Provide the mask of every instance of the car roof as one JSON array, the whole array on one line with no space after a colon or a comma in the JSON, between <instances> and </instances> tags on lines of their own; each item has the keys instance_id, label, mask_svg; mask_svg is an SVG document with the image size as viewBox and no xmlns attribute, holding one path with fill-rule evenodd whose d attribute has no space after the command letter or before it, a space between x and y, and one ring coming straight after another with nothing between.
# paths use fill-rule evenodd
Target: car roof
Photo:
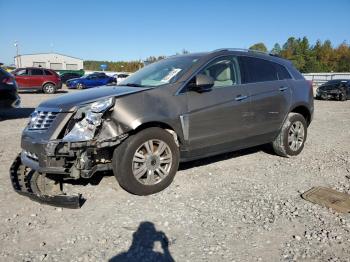
<instances>
[{"instance_id":1,"label":"car roof","mask_svg":"<svg viewBox=\"0 0 350 262\"><path fill-rule=\"evenodd\" d=\"M202 52L185 54L170 56L167 58L180 57L190 57L197 58L207 56L212 56L214 57L221 54L224 55L233 55L248 56L255 57L263 59L265 59L279 63L290 65L291 63L289 60L285 59L274 54L269 53L255 50L236 48L220 48L222 49L218 49L208 52Z\"/></svg>"}]
</instances>

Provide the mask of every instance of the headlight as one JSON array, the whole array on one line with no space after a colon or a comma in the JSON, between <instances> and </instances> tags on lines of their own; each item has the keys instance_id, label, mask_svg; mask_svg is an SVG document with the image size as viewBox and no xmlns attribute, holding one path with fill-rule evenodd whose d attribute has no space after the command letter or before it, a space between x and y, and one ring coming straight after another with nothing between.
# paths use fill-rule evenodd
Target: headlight
<instances>
[{"instance_id":1,"label":"headlight","mask_svg":"<svg viewBox=\"0 0 350 262\"><path fill-rule=\"evenodd\" d=\"M90 140L94 137L97 127L101 125L102 121L102 117L104 113L114 105L114 97L98 101L86 106L79 108L74 117L76 119L82 119L76 123L69 133L64 136L63 141L68 142L75 142L86 141Z\"/></svg>"}]
</instances>

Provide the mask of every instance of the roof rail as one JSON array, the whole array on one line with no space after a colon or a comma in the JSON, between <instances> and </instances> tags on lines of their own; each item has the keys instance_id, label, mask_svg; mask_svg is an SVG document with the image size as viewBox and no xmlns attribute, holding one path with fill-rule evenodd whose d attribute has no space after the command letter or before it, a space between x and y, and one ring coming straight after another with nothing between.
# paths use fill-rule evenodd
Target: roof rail
<instances>
[{"instance_id":1,"label":"roof rail","mask_svg":"<svg viewBox=\"0 0 350 262\"><path fill-rule=\"evenodd\" d=\"M225 51L233 51L246 52L257 53L267 55L271 55L271 56L274 54L270 54L272 53L256 50L247 49L239 48L220 48L222 49L217 49L213 51L212 52L212 53L216 52Z\"/></svg>"}]
</instances>

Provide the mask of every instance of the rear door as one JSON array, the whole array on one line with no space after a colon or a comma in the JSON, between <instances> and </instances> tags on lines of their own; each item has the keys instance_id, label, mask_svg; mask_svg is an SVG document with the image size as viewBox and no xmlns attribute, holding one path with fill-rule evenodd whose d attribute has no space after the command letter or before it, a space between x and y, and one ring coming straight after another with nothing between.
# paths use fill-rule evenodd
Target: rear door
<instances>
[{"instance_id":1,"label":"rear door","mask_svg":"<svg viewBox=\"0 0 350 262\"><path fill-rule=\"evenodd\" d=\"M246 137L245 129L247 114L249 110L249 101L248 94L245 89L241 84L238 60L233 56L225 56L217 58L206 66L199 74L204 74L214 79L214 85L210 91L201 93L193 91L187 91L188 113L182 120L184 127L188 135L189 147L193 151L204 148L213 148L207 152L220 150L224 147L230 146L228 142L233 143L243 139Z\"/></svg>"},{"instance_id":2,"label":"rear door","mask_svg":"<svg viewBox=\"0 0 350 262\"><path fill-rule=\"evenodd\" d=\"M243 80L251 98L251 113L252 117L247 131L251 137L257 137L261 136L262 139L268 140L273 139L276 134L279 130L288 112L291 101L291 86L290 75L284 66L264 59L254 57L242 56L240 58L243 63L244 71Z\"/></svg>"}]
</instances>

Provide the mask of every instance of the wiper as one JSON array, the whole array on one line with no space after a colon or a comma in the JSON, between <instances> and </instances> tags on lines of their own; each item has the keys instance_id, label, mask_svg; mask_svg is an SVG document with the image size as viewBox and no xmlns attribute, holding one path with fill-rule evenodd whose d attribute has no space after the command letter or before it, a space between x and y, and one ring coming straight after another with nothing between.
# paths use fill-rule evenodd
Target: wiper
<instances>
[{"instance_id":1,"label":"wiper","mask_svg":"<svg viewBox=\"0 0 350 262\"><path fill-rule=\"evenodd\" d=\"M145 87L145 86L140 84L134 83L129 83L125 84L120 84L123 86L138 87Z\"/></svg>"}]
</instances>

